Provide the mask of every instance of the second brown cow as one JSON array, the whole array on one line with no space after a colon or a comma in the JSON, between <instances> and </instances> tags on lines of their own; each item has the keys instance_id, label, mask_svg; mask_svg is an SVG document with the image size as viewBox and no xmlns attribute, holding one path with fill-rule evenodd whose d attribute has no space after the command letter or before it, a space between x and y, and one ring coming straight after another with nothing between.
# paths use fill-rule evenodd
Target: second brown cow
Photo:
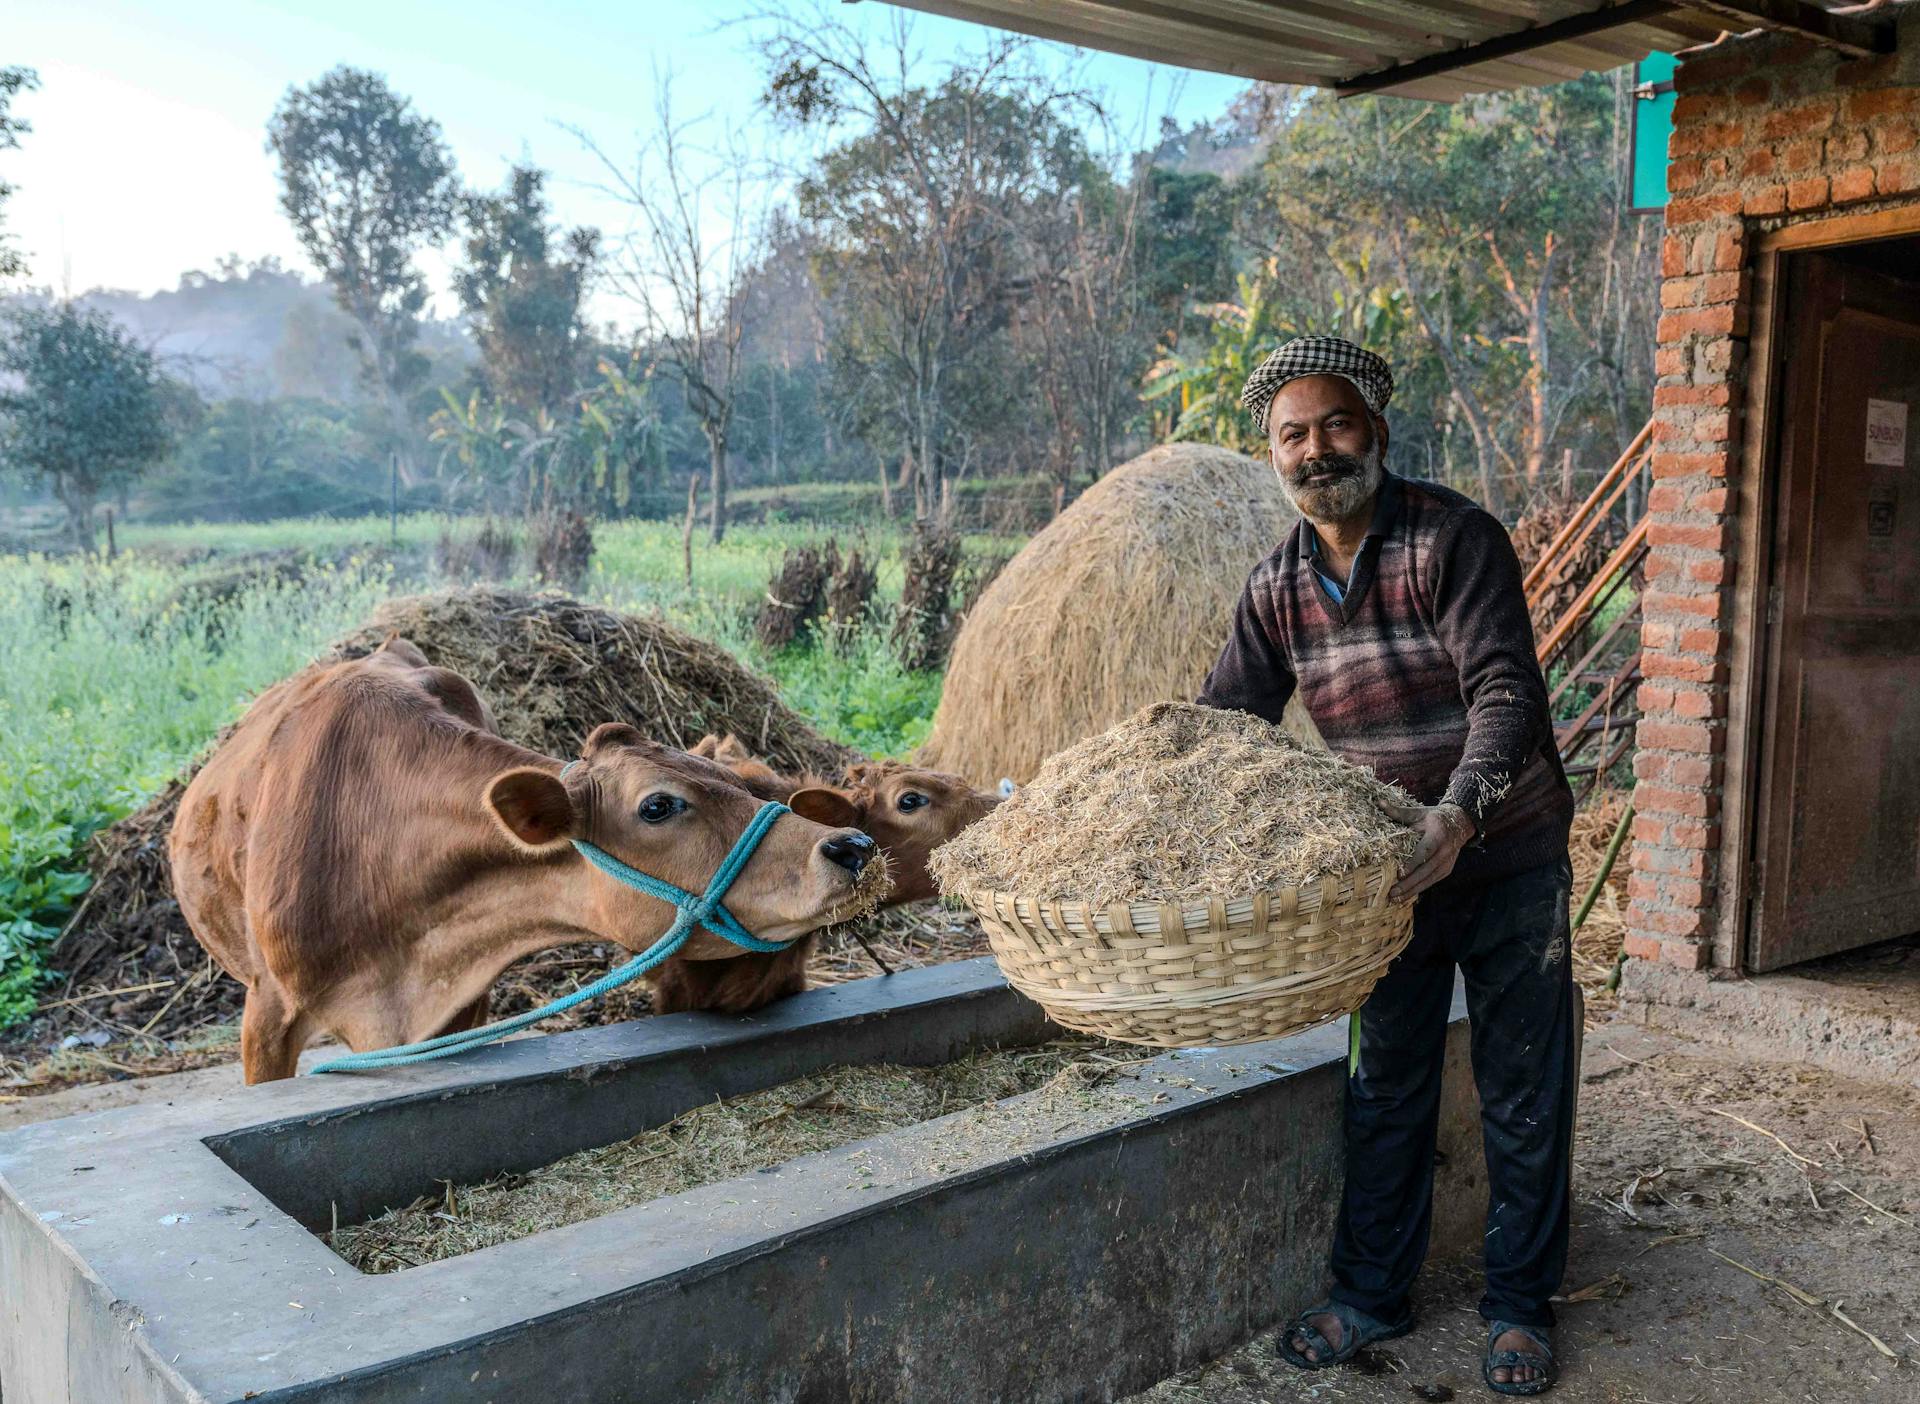
<instances>
[{"instance_id":1,"label":"second brown cow","mask_svg":"<svg viewBox=\"0 0 1920 1404\"><path fill-rule=\"evenodd\" d=\"M834 828L856 828L870 836L886 856L890 884L881 905L892 906L933 897L937 890L926 866L931 852L992 810L1000 797L975 789L960 777L888 761L851 764L837 785L816 776L784 776L753 755L737 738L709 736L692 747L692 753L724 764L754 795L787 803L795 813ZM751 953L722 962L675 956L651 974L653 1008L658 1014L700 1009L743 1014L806 988L805 969L817 939L810 936L785 950L768 954Z\"/></svg>"}]
</instances>

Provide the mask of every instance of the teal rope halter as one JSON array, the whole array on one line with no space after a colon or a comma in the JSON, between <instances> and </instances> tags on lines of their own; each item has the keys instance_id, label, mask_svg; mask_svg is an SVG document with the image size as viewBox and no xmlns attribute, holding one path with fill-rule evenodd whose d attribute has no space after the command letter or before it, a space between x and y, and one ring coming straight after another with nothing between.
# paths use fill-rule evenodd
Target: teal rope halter
<instances>
[{"instance_id":1,"label":"teal rope halter","mask_svg":"<svg viewBox=\"0 0 1920 1404\"><path fill-rule=\"evenodd\" d=\"M784 950L792 942L768 942L752 936L721 902L775 821L791 810L775 800L763 804L722 862L700 896L633 868L597 846L575 838L572 845L589 863L621 883L674 905L678 913L670 929L644 952L573 993L534 1010L470 1030L388 1048L346 1055L312 1067L310 1074L379 1070L447 1057L487 1043L589 1001L630 982L670 958L699 927L753 952ZM561 769L562 778L578 761Z\"/></svg>"}]
</instances>

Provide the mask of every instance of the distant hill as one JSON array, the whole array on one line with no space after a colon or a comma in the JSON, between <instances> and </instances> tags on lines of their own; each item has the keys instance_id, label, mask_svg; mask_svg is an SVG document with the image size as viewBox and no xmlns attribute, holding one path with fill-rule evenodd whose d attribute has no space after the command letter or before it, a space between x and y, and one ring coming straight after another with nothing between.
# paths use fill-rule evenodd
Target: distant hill
<instances>
[{"instance_id":1,"label":"distant hill","mask_svg":"<svg viewBox=\"0 0 1920 1404\"><path fill-rule=\"evenodd\" d=\"M350 343L353 327L324 286L268 258L249 265L229 256L211 273L196 270L183 274L176 289L149 294L99 288L79 295L79 302L106 312L155 350L172 374L192 384L204 398L295 396L352 404L362 397L359 356ZM463 323L433 320L423 326L420 345L434 359L464 366L477 356ZM22 294L25 299L45 301L47 292Z\"/></svg>"}]
</instances>

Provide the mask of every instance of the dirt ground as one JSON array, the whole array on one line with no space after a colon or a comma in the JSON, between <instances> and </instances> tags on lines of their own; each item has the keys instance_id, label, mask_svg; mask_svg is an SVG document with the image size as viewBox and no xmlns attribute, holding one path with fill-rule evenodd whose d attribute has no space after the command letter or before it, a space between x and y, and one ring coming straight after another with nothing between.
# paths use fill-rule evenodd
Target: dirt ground
<instances>
[{"instance_id":1,"label":"dirt ground","mask_svg":"<svg viewBox=\"0 0 1920 1404\"><path fill-rule=\"evenodd\" d=\"M1560 1336L1564 1378L1552 1397L1567 1404L1832 1404L1853 1401L1920 1401L1920 1090L1873 1083L1615 1023L1588 1032L1576 1150L1574 1232ZM1431 1264L1419 1290L1416 1333L1363 1354L1362 1363L1307 1375L1274 1358L1269 1337L1134 1397L1128 1404L1406 1404L1406 1400L1491 1399L1479 1379L1480 1326L1474 1263ZM0 1101L0 1131L30 1121L179 1096L239 1081L232 1065ZM1899 1358L1889 1359L1832 1313L1835 1307ZM1780 1280L1763 1283L1736 1264Z\"/></svg>"},{"instance_id":2,"label":"dirt ground","mask_svg":"<svg viewBox=\"0 0 1920 1404\"><path fill-rule=\"evenodd\" d=\"M1569 1404L1838 1404L1842 1401L1920 1401L1920 1090L1852 1080L1801 1064L1774 1062L1625 1025L1609 1024L1588 1033L1576 1149L1572 1250L1558 1335L1563 1380L1550 1398ZM1163 1382L1127 1404L1406 1404L1407 1400L1492 1399L1479 1378L1483 1340L1476 1262L1430 1263L1416 1297L1420 1324L1413 1334L1363 1353L1359 1362L1323 1372L1301 1372L1274 1355L1270 1334L1207 1366ZM1831 1313L1835 1306L1899 1358L1891 1359ZM1799 1300L1787 1286L1762 1282L1735 1264L1780 1280L1821 1303Z\"/></svg>"}]
</instances>

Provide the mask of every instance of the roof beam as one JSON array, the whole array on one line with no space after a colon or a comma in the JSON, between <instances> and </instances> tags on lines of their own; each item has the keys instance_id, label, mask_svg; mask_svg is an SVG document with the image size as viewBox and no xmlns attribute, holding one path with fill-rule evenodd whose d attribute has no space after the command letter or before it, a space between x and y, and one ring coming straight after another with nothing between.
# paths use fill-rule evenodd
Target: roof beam
<instances>
[{"instance_id":1,"label":"roof beam","mask_svg":"<svg viewBox=\"0 0 1920 1404\"><path fill-rule=\"evenodd\" d=\"M1333 89L1340 98L1373 93L1405 83L1455 71L1471 65L1526 52L1562 41L1662 16L1682 7L1669 0L1626 0L1617 4L1501 35L1482 41L1350 78L1336 84Z\"/></svg>"},{"instance_id":2,"label":"roof beam","mask_svg":"<svg viewBox=\"0 0 1920 1404\"><path fill-rule=\"evenodd\" d=\"M1875 18L1831 12L1805 0L1686 0L1686 7L1737 23L1743 28L1760 28L1792 34L1858 59L1891 52L1895 46L1894 23L1890 14Z\"/></svg>"}]
</instances>

